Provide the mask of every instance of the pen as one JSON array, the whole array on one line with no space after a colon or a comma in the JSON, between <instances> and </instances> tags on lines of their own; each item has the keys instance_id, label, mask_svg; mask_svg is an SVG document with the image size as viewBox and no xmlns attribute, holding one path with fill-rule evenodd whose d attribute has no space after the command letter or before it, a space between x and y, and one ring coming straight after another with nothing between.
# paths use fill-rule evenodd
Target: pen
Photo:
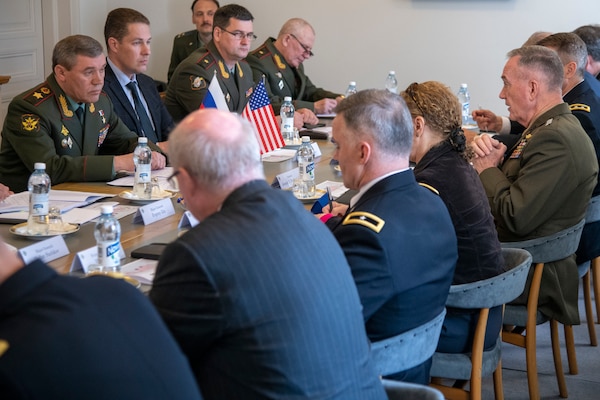
<instances>
[{"instance_id":1,"label":"pen","mask_svg":"<svg viewBox=\"0 0 600 400\"><path fill-rule=\"evenodd\" d=\"M326 187L328 198L328 203L330 210L329 212L331 213L333 210L333 197L332 199L331 191L329 186Z\"/></svg>"}]
</instances>

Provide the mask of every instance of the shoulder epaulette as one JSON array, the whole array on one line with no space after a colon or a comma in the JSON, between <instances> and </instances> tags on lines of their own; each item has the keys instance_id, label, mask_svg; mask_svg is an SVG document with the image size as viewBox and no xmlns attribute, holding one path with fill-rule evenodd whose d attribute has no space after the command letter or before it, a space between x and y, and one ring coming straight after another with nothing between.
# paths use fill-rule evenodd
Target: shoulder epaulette
<instances>
[{"instance_id":1,"label":"shoulder epaulette","mask_svg":"<svg viewBox=\"0 0 600 400\"><path fill-rule=\"evenodd\" d=\"M383 227L385 223L381 218L371 213L362 211L356 211L348 214L343 220L342 225L350 225L354 224L363 226L374 231L374 232L379 233Z\"/></svg>"},{"instance_id":2,"label":"shoulder epaulette","mask_svg":"<svg viewBox=\"0 0 600 400\"><path fill-rule=\"evenodd\" d=\"M187 36L188 36L197 32L197 30L192 30L188 31L180 33L174 37L177 39Z\"/></svg>"},{"instance_id":3,"label":"shoulder epaulette","mask_svg":"<svg viewBox=\"0 0 600 400\"><path fill-rule=\"evenodd\" d=\"M268 56L271 55L271 51L269 49L266 44L264 44L258 48L254 51L252 53L258 58L263 58Z\"/></svg>"},{"instance_id":4,"label":"shoulder epaulette","mask_svg":"<svg viewBox=\"0 0 600 400\"><path fill-rule=\"evenodd\" d=\"M46 82L45 82L33 89L29 94L25 95L23 99L28 102L36 106L41 103L52 95L52 91Z\"/></svg>"},{"instance_id":5,"label":"shoulder epaulette","mask_svg":"<svg viewBox=\"0 0 600 400\"><path fill-rule=\"evenodd\" d=\"M570 104L569 107L571 111L580 111L591 112L591 110L590 106L584 104L578 103L574 104Z\"/></svg>"},{"instance_id":6,"label":"shoulder epaulette","mask_svg":"<svg viewBox=\"0 0 600 400\"><path fill-rule=\"evenodd\" d=\"M210 52L207 51L206 53L202 54L202 56L198 59L197 64L205 69L207 69L212 66L215 62L216 61L215 59Z\"/></svg>"},{"instance_id":7,"label":"shoulder epaulette","mask_svg":"<svg viewBox=\"0 0 600 400\"><path fill-rule=\"evenodd\" d=\"M439 191L432 186L428 184L419 182L418 184L421 186L426 188L437 195L439 195Z\"/></svg>"}]
</instances>

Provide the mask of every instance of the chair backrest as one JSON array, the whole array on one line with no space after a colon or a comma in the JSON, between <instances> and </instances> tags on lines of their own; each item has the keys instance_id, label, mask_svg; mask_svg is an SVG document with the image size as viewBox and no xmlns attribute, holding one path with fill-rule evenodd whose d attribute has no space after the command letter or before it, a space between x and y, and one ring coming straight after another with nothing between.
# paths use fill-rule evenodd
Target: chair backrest
<instances>
[{"instance_id":1,"label":"chair backrest","mask_svg":"<svg viewBox=\"0 0 600 400\"><path fill-rule=\"evenodd\" d=\"M600 195L591 198L586 212L585 221L586 224L595 222L600 221Z\"/></svg>"},{"instance_id":2,"label":"chair backrest","mask_svg":"<svg viewBox=\"0 0 600 400\"><path fill-rule=\"evenodd\" d=\"M385 376L404 371L419 365L431 357L435 351L438 343L442 325L446 311L444 308L443 311L430 321L424 324L395 336L379 341L372 343L371 348L375 367L379 375Z\"/></svg>"},{"instance_id":3,"label":"chair backrest","mask_svg":"<svg viewBox=\"0 0 600 400\"><path fill-rule=\"evenodd\" d=\"M441 392L433 388L426 386L407 382L395 381L383 379L382 382L389 400L444 400L444 397Z\"/></svg>"},{"instance_id":4,"label":"chair backrest","mask_svg":"<svg viewBox=\"0 0 600 400\"><path fill-rule=\"evenodd\" d=\"M503 248L502 252L504 259L506 272L491 278L466 284L452 285L450 289L447 301L446 306L467 309L490 308L510 302L519 296L523 291L526 283L528 272L532 262L532 255L527 251L522 249L512 248Z\"/></svg>"},{"instance_id":5,"label":"chair backrest","mask_svg":"<svg viewBox=\"0 0 600 400\"><path fill-rule=\"evenodd\" d=\"M502 242L502 248L519 248L527 250L532 256L532 263L545 263L563 259L575 253L578 247L583 227L586 221L583 219L578 224L548 236L517 242Z\"/></svg>"}]
</instances>

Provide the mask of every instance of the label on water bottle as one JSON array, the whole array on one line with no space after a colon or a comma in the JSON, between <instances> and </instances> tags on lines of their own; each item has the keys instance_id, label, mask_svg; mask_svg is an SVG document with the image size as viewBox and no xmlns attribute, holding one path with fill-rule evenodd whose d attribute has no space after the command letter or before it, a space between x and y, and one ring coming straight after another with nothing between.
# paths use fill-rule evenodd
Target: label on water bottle
<instances>
[{"instance_id":1,"label":"label on water bottle","mask_svg":"<svg viewBox=\"0 0 600 400\"><path fill-rule=\"evenodd\" d=\"M48 209L49 193L35 193L37 194L31 193L31 208L30 212L32 216L44 216L48 214Z\"/></svg>"},{"instance_id":2,"label":"label on water bottle","mask_svg":"<svg viewBox=\"0 0 600 400\"><path fill-rule=\"evenodd\" d=\"M105 267L118 267L120 264L119 249L120 251L120 241L114 242L100 242L98 245L98 260L99 264Z\"/></svg>"},{"instance_id":3,"label":"label on water bottle","mask_svg":"<svg viewBox=\"0 0 600 400\"><path fill-rule=\"evenodd\" d=\"M138 183L149 183L151 180L151 165L149 164L139 164L136 166L135 175L135 181Z\"/></svg>"},{"instance_id":4,"label":"label on water bottle","mask_svg":"<svg viewBox=\"0 0 600 400\"><path fill-rule=\"evenodd\" d=\"M311 163L300 163L300 173L302 180L307 181L311 180L310 181L314 180L314 162L309 162Z\"/></svg>"},{"instance_id":5,"label":"label on water bottle","mask_svg":"<svg viewBox=\"0 0 600 400\"><path fill-rule=\"evenodd\" d=\"M469 120L470 116L470 105L469 101L465 101L467 102L462 103L462 115L463 121L465 121Z\"/></svg>"}]
</instances>

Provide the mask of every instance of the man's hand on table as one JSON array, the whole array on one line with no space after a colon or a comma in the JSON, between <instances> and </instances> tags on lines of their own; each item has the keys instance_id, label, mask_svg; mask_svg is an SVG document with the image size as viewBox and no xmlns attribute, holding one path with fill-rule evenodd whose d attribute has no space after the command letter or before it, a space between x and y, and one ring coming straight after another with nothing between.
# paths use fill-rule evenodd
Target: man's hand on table
<instances>
[{"instance_id":1,"label":"man's hand on table","mask_svg":"<svg viewBox=\"0 0 600 400\"><path fill-rule=\"evenodd\" d=\"M474 167L479 174L485 169L499 166L504 158L504 155L507 149L505 145L497 140L492 138L488 135L479 135L470 143L475 153L475 157L472 161Z\"/></svg>"},{"instance_id":2,"label":"man's hand on table","mask_svg":"<svg viewBox=\"0 0 600 400\"><path fill-rule=\"evenodd\" d=\"M114 171L134 171L135 168L133 160L133 153L122 155L114 156L113 161L113 167ZM164 155L158 152L152 151L151 168L153 170L157 170L162 169L166 167L166 159Z\"/></svg>"}]
</instances>

